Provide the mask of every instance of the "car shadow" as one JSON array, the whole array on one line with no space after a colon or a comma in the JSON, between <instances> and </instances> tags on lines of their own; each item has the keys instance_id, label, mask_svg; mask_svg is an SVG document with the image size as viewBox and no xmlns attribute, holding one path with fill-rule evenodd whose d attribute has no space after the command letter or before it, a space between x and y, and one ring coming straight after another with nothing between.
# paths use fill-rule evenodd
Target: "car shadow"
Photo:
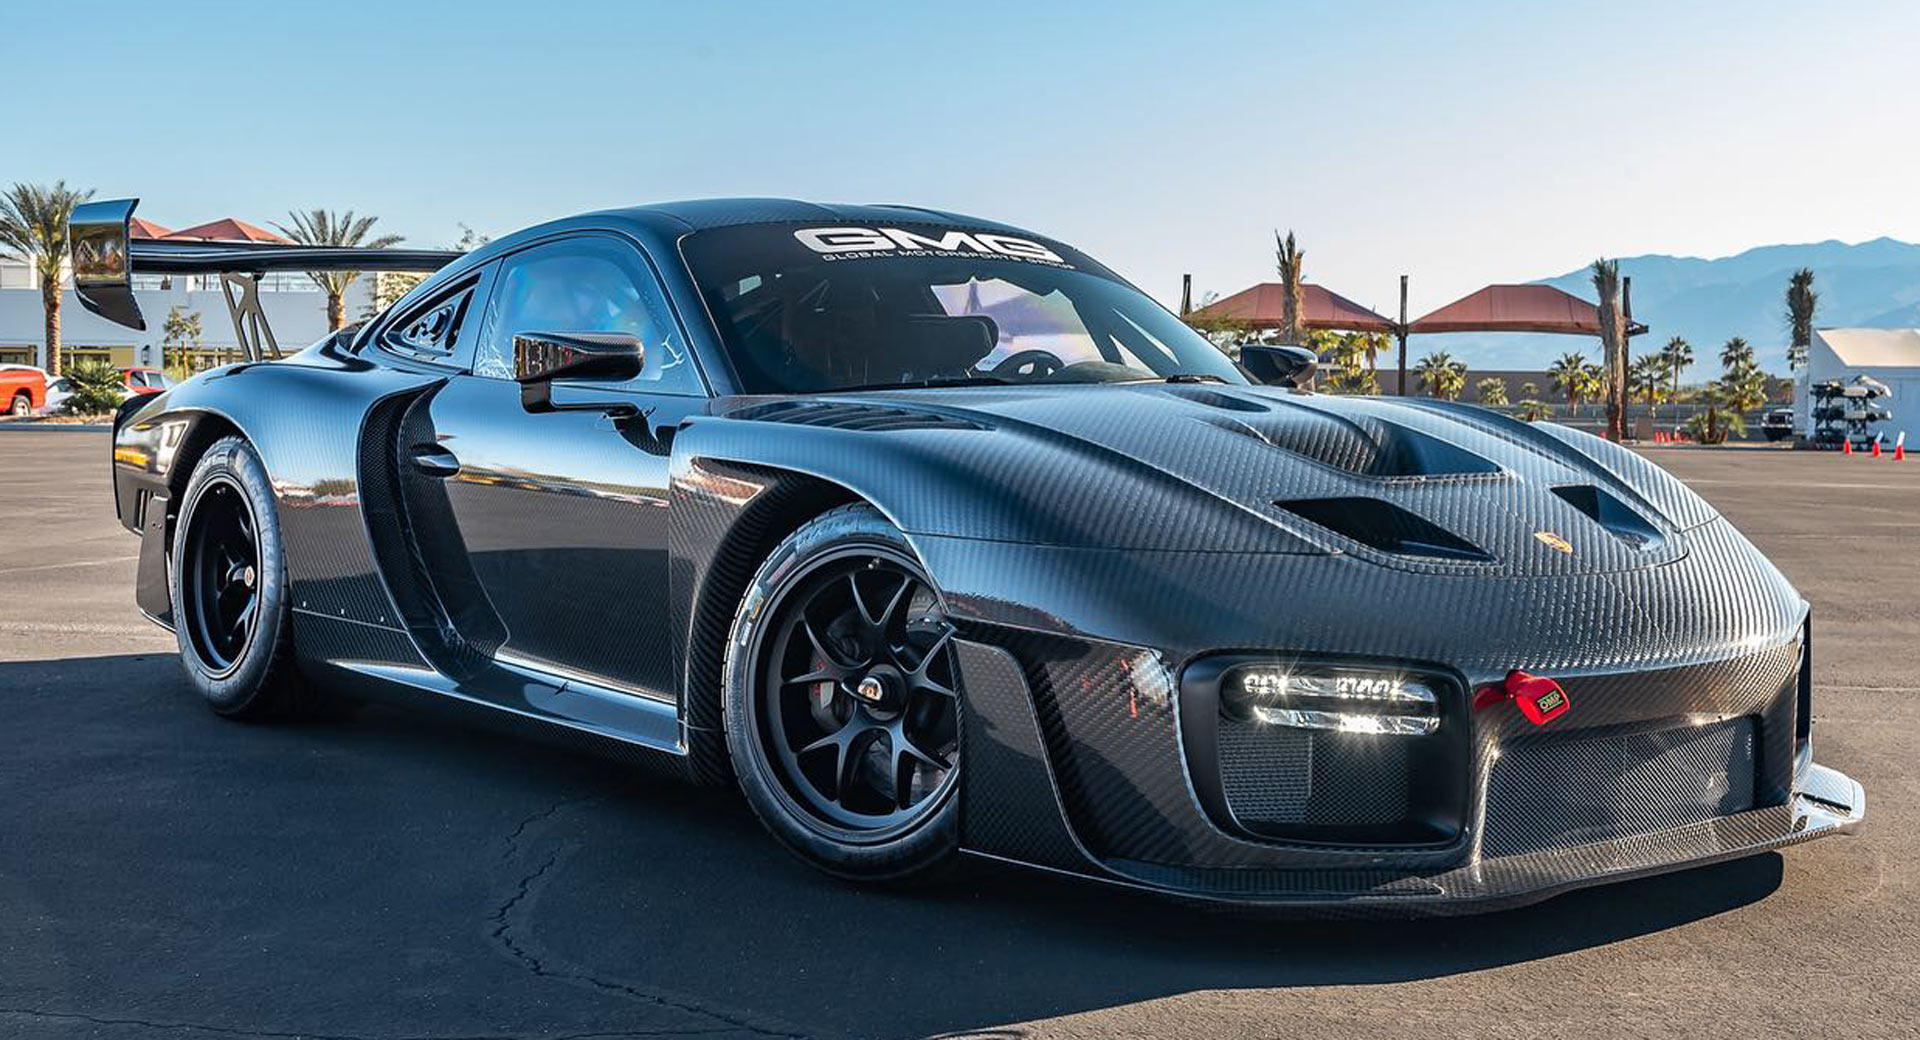
<instances>
[{"instance_id":1,"label":"car shadow","mask_svg":"<svg viewBox=\"0 0 1920 1040\"><path fill-rule=\"evenodd\" d=\"M778 848L732 791L695 789L606 760L430 715L374 705L294 727L233 724L204 711L168 656L130 655L0 664L0 707L14 722L0 755L0 781L32 794L0 805L0 860L0 913L10 886L34 909L37 941L98 977L124 1009L177 1002L180 979L220 971L224 934L271 935L286 953L274 992L255 994L253 1010L272 1026L350 1032L355 999L380 1000L379 1028L420 1035L468 1026L438 1019L463 995L540 993L511 1002L518 1012L585 1028L642 1012L714 1017L750 1032L872 1037L968 1032L1206 990L1385 984L1448 976L1600 946L1700 921L1763 900L1782 883L1778 854L1569 894L1531 907L1468 918L1421 920L1310 920L1251 910L1199 907L977 860L934 888L860 889L812 872ZM171 953L162 964L117 931L129 920ZM0 998L47 983L33 967L0 984ZM272 1017L283 993L289 1015L329 1002L327 1022ZM430 989L437 1000L395 1010L391 993ZM209 891L209 862L225 866Z\"/></svg>"}]
</instances>

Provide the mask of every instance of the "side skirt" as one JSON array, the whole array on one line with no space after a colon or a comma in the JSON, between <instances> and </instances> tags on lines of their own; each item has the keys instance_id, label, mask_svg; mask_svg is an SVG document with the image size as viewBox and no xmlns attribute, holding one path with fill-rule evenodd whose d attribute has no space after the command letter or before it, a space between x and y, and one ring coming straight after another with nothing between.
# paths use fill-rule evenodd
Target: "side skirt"
<instances>
[{"instance_id":1,"label":"side skirt","mask_svg":"<svg viewBox=\"0 0 1920 1040\"><path fill-rule=\"evenodd\" d=\"M485 721L511 730L583 744L592 749L668 767L675 774L683 772L687 749L677 706L516 665L498 664L461 681L436 670L421 656L406 632L295 610L296 643L303 668L311 678L344 695L404 704L475 709Z\"/></svg>"}]
</instances>

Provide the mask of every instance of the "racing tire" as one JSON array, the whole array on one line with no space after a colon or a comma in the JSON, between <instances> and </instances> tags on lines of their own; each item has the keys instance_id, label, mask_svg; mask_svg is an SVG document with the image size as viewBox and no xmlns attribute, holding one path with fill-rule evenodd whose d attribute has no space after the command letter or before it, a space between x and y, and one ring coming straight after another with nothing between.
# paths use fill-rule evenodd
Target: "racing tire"
<instances>
[{"instance_id":1,"label":"racing tire","mask_svg":"<svg viewBox=\"0 0 1920 1040\"><path fill-rule=\"evenodd\" d=\"M959 848L960 715L963 698L944 603L903 535L872 507L857 504L836 508L806 523L772 550L749 584L730 630L723 680L723 716L729 753L740 788L754 813L783 845L826 874L861 882L923 881L945 874Z\"/></svg>"},{"instance_id":2,"label":"racing tire","mask_svg":"<svg viewBox=\"0 0 1920 1040\"><path fill-rule=\"evenodd\" d=\"M188 677L213 711L229 718L261 721L303 717L317 705L317 696L298 671L293 656L292 623L283 550L270 481L256 451L241 437L227 437L213 444L199 460L183 494L168 561L171 609L180 655Z\"/></svg>"}]
</instances>

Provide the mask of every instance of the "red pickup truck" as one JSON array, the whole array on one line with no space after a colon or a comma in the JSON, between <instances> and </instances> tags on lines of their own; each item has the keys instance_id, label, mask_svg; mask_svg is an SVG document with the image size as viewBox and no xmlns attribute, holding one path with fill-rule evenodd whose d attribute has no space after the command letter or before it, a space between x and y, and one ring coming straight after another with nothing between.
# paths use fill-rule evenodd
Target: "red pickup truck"
<instances>
[{"instance_id":1,"label":"red pickup truck","mask_svg":"<svg viewBox=\"0 0 1920 1040\"><path fill-rule=\"evenodd\" d=\"M173 385L172 379L160 370L148 368L127 368L121 370L123 387L132 394L141 396L157 394Z\"/></svg>"},{"instance_id":2,"label":"red pickup truck","mask_svg":"<svg viewBox=\"0 0 1920 1040\"><path fill-rule=\"evenodd\" d=\"M6 413L16 417L22 417L34 414L44 408L48 384L46 373L37 367L13 364L0 365L0 406Z\"/></svg>"}]
</instances>

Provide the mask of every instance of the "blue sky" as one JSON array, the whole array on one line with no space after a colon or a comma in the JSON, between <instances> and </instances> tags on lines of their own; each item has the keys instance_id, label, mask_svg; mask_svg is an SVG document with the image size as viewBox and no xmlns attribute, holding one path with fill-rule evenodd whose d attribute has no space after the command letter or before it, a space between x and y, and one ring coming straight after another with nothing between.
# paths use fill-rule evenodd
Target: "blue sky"
<instances>
[{"instance_id":1,"label":"blue sky","mask_svg":"<svg viewBox=\"0 0 1920 1040\"><path fill-rule=\"evenodd\" d=\"M308 205L361 209L417 244L449 243L463 222L493 235L570 212L649 200L739 194L934 205L1021 223L1078 245L1172 302L1183 271L1223 294L1271 275L1271 227L1295 228L1307 251L1307 277L1389 312L1399 273L1410 273L1415 314L1487 282L1556 275L1598 256L1658 251L1713 256L1768 242L1920 236L1912 47L1920 37L1920 5L1885 3L1582 4L852 4L467 2L456 17L408 3L171 3L17 5L6 14L0 61L14 90L0 152L0 182L56 180L144 198L141 215L175 226L229 214L262 223Z\"/></svg>"}]
</instances>

